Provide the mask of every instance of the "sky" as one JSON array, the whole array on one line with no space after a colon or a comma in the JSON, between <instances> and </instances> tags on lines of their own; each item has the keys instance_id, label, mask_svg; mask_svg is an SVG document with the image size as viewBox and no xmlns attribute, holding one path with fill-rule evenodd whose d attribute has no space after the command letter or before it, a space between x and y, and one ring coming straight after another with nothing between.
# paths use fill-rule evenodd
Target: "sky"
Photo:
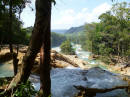
<instances>
[{"instance_id":1,"label":"sky","mask_svg":"<svg viewBox=\"0 0 130 97\"><path fill-rule=\"evenodd\" d=\"M72 27L75 27L83 25L86 23L96 22L100 22L99 21L98 17L103 13L111 9L111 7L113 3L111 0L56 0L56 6L52 5L52 9L51 24L51 29L68 29ZM31 4L27 4L25 9L23 11L21 15L21 19L23 22L23 27L27 27L32 26L34 25L35 17L35 0L31 0L32 2ZM129 2L129 0L115 0L115 2L122 2L124 1ZM32 12L32 8L34 9Z\"/></svg>"}]
</instances>

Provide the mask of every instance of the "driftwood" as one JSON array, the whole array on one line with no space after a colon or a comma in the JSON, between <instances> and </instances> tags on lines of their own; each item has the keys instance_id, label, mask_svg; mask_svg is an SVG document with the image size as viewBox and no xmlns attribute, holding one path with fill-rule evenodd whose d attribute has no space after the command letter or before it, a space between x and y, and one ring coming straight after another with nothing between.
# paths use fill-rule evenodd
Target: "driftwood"
<instances>
[{"instance_id":1,"label":"driftwood","mask_svg":"<svg viewBox=\"0 0 130 97\"><path fill-rule=\"evenodd\" d=\"M74 66L74 67L78 67L78 64L77 64L71 60L67 57L53 50L51 50L51 57L52 61L59 60L65 61L66 62Z\"/></svg>"},{"instance_id":2,"label":"driftwood","mask_svg":"<svg viewBox=\"0 0 130 97\"><path fill-rule=\"evenodd\" d=\"M12 59L12 54L8 52L4 54L0 54L0 61L1 63L4 62L8 61Z\"/></svg>"},{"instance_id":3,"label":"driftwood","mask_svg":"<svg viewBox=\"0 0 130 97\"><path fill-rule=\"evenodd\" d=\"M51 50L51 67L58 68L64 68L68 66L77 67L80 65L76 62L72 60L74 59L69 58L69 57L59 53L57 51L53 50ZM35 61L36 64L34 65L31 72L36 74L40 74L40 68L39 64L41 64L39 62L40 58L40 54L37 54L37 57Z\"/></svg>"},{"instance_id":4,"label":"driftwood","mask_svg":"<svg viewBox=\"0 0 130 97\"><path fill-rule=\"evenodd\" d=\"M82 60L76 57L78 56L74 55L76 56L72 55L74 56L69 55L65 55L58 52L54 50L51 50L51 66L55 68L64 68L68 66L70 66L79 67L84 69L85 68L85 64L87 64L87 62ZM35 60L32 72L39 72L39 68L40 62L39 63L40 59L40 53L38 53ZM12 58L12 57L10 53L7 52L1 55L0 56L0 62L5 62L13 59ZM25 52L27 52L26 46L25 48L24 46L22 50L22 48L20 48L18 58L19 58L19 62L18 66L21 68L22 57L24 56ZM8 58L10 59L7 59Z\"/></svg>"}]
</instances>

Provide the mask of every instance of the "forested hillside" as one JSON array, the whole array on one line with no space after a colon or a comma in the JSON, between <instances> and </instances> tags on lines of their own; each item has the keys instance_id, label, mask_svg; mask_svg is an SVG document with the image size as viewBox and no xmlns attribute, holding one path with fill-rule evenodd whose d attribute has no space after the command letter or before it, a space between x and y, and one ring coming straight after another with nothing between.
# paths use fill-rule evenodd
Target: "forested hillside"
<instances>
[{"instance_id":1,"label":"forested hillside","mask_svg":"<svg viewBox=\"0 0 130 97\"><path fill-rule=\"evenodd\" d=\"M72 27L65 32L65 34L74 34L75 32L75 34L79 32L81 32L85 30L85 26L84 25L82 26L76 27Z\"/></svg>"},{"instance_id":2,"label":"forested hillside","mask_svg":"<svg viewBox=\"0 0 130 97\"><path fill-rule=\"evenodd\" d=\"M110 11L106 12L99 16L100 22L98 23L94 23L86 24L85 26L85 30L84 32L80 32L75 35L68 35L73 37L68 38L74 42L81 44L83 49L91 52L98 55L107 56L111 58L112 58L114 54L114 56L126 57L130 56L130 19L129 15L130 7L129 9L130 4L129 4L125 2L121 3L118 3L113 5Z\"/></svg>"},{"instance_id":3,"label":"forested hillside","mask_svg":"<svg viewBox=\"0 0 130 97\"><path fill-rule=\"evenodd\" d=\"M62 35L64 34L60 34L53 32L51 34L51 46L53 47L60 46L62 42L63 42L67 39L66 36Z\"/></svg>"},{"instance_id":4,"label":"forested hillside","mask_svg":"<svg viewBox=\"0 0 130 97\"><path fill-rule=\"evenodd\" d=\"M51 32L55 32L61 34L63 34L68 30L64 29L52 29Z\"/></svg>"}]
</instances>

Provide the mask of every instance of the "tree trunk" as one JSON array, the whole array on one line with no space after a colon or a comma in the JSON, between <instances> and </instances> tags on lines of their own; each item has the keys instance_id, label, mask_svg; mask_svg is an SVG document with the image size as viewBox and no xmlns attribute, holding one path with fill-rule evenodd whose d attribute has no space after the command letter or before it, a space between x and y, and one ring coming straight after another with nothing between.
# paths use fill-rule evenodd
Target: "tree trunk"
<instances>
[{"instance_id":1,"label":"tree trunk","mask_svg":"<svg viewBox=\"0 0 130 97\"><path fill-rule=\"evenodd\" d=\"M46 36L44 42L44 43L41 49L40 56L41 57L40 64L40 77L41 87L39 97L49 97L51 94L51 86L50 71L50 67L51 69L50 64L50 25L49 25L47 30L47 34L44 36Z\"/></svg>"},{"instance_id":2,"label":"tree trunk","mask_svg":"<svg viewBox=\"0 0 130 97\"><path fill-rule=\"evenodd\" d=\"M9 31L12 36L12 0L10 0L9 3ZM10 53L14 53L13 52L12 40L13 39L9 38L9 43Z\"/></svg>"},{"instance_id":3,"label":"tree trunk","mask_svg":"<svg viewBox=\"0 0 130 97\"><path fill-rule=\"evenodd\" d=\"M50 65L51 67L50 62L51 61L50 58L51 42L51 32L50 28L51 24L50 26L51 20L51 2L48 0L46 0L46 4L48 1L48 5L45 7L48 8L48 16L47 20L48 22L47 26L46 24L47 28L45 32L47 33L44 34L44 38L40 54L41 59L40 62L40 78L41 86L40 93L39 97L49 97L51 94L51 86L50 71L50 67L51 69Z\"/></svg>"},{"instance_id":4,"label":"tree trunk","mask_svg":"<svg viewBox=\"0 0 130 97\"><path fill-rule=\"evenodd\" d=\"M10 36L9 43L10 53L12 54L13 64L14 71L14 75L18 74L17 73L17 69L18 61L17 56L18 55L14 54L13 49L12 40ZM11 36L12 34L12 9L13 11L12 6L12 0L10 0L9 3L9 30Z\"/></svg>"},{"instance_id":5,"label":"tree trunk","mask_svg":"<svg viewBox=\"0 0 130 97\"><path fill-rule=\"evenodd\" d=\"M19 84L17 83L26 82L31 72L32 67L37 54L39 51L44 41L45 45L44 43L44 56L46 56L46 58L44 58L44 63L46 68L43 69L42 72L45 73L43 78L40 79L47 79L44 77L48 77L46 78L48 79L50 75L49 76L50 71L48 70L51 70L47 67L49 67L50 57L49 57L50 44L47 43L50 43L50 26L47 25L50 25L51 5L51 0L36 0L36 16L35 23L31 38L27 52L24 57L22 63L22 68L20 70L11 82L10 85L9 85L7 90L11 90L10 89L15 87ZM50 80L46 80L44 81L42 80L41 82L45 85L42 85L43 90L44 92L44 88L46 92L48 90L48 93L44 93L46 94L50 93L50 85L44 84L45 83L51 83L49 82L45 82ZM48 86L48 89L45 89L47 88Z\"/></svg>"},{"instance_id":6,"label":"tree trunk","mask_svg":"<svg viewBox=\"0 0 130 97\"><path fill-rule=\"evenodd\" d=\"M118 47L118 53L117 51L118 55L118 61L119 63L120 53L120 43L119 41L117 45L118 45L117 49Z\"/></svg>"},{"instance_id":7,"label":"tree trunk","mask_svg":"<svg viewBox=\"0 0 130 97\"><path fill-rule=\"evenodd\" d=\"M0 46L0 53L2 49L2 41L1 39Z\"/></svg>"},{"instance_id":8,"label":"tree trunk","mask_svg":"<svg viewBox=\"0 0 130 97\"><path fill-rule=\"evenodd\" d=\"M17 44L17 49L16 47L17 52L17 56L19 52L19 44Z\"/></svg>"}]
</instances>

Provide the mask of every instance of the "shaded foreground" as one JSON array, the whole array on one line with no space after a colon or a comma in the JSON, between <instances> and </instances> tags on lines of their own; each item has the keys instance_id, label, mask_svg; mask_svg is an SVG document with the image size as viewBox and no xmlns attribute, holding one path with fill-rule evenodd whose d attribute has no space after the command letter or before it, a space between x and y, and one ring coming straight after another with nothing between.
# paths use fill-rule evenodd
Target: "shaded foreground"
<instances>
[{"instance_id":1,"label":"shaded foreground","mask_svg":"<svg viewBox=\"0 0 130 97\"><path fill-rule=\"evenodd\" d=\"M128 89L130 88L128 82L124 80L124 76L118 75L104 70L98 67L95 67L88 70L72 69L62 69L56 68L58 69L52 69L51 72L51 85L52 83L51 89L52 97L130 97L129 91ZM34 85L35 89L38 90L40 89L40 80L39 76L31 75L29 79ZM2 91L1 87L0 90L1 91ZM10 78L7 79L10 80ZM3 88L4 90L4 87Z\"/></svg>"},{"instance_id":2,"label":"shaded foreground","mask_svg":"<svg viewBox=\"0 0 130 97\"><path fill-rule=\"evenodd\" d=\"M62 69L56 68L58 69L52 69L51 72L51 89L52 97L88 97L128 97L130 96L127 91L129 84L128 86L128 82L123 80L123 77L120 76L110 72L104 70L98 67L95 67L88 70L72 69ZM35 76L31 76L31 80L34 84L36 89L38 90L39 88L39 78Z\"/></svg>"}]
</instances>

